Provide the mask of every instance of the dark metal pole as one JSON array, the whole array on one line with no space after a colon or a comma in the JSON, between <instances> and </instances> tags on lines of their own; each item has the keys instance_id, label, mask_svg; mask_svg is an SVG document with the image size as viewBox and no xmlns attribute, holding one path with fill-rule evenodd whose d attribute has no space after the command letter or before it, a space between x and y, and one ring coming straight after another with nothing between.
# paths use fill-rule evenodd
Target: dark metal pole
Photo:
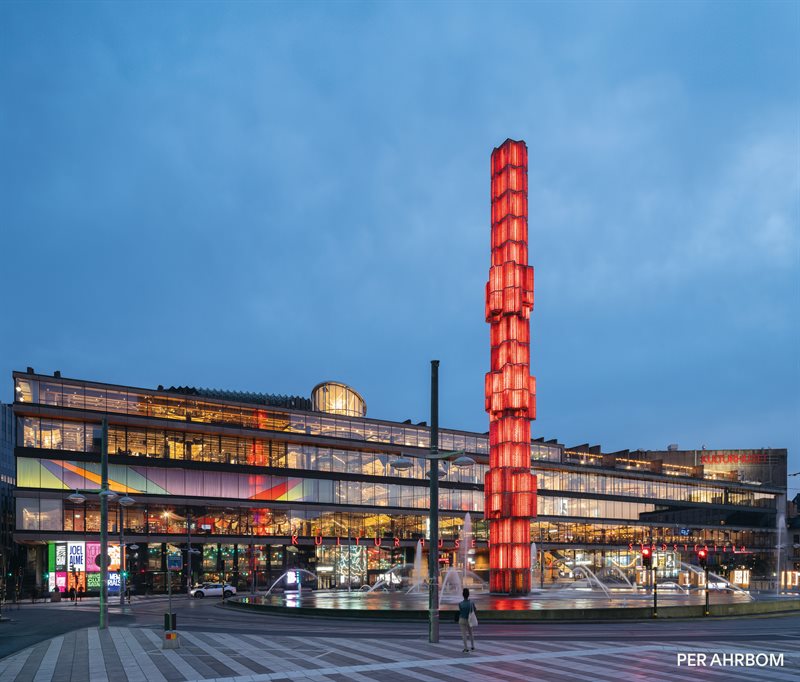
<instances>
[{"instance_id":1,"label":"dark metal pole","mask_svg":"<svg viewBox=\"0 0 800 682\"><path fill-rule=\"evenodd\" d=\"M704 616L709 616L710 611L709 610L709 591L708 572L708 568L706 567L704 568L705 576L705 603Z\"/></svg>"},{"instance_id":2,"label":"dark metal pole","mask_svg":"<svg viewBox=\"0 0 800 682\"><path fill-rule=\"evenodd\" d=\"M119 504L119 548L120 552L119 569L119 587L120 607L124 607L125 603L126 579L125 575L126 569L126 546L124 540L124 508L122 504Z\"/></svg>"},{"instance_id":3,"label":"dark metal pole","mask_svg":"<svg viewBox=\"0 0 800 682\"><path fill-rule=\"evenodd\" d=\"M252 542L250 545L250 551L251 576L251 593L255 595L256 593L256 563L255 548Z\"/></svg>"},{"instance_id":4,"label":"dark metal pole","mask_svg":"<svg viewBox=\"0 0 800 682\"><path fill-rule=\"evenodd\" d=\"M658 617L657 588L657 567L654 565L652 569L653 577L653 617L656 618Z\"/></svg>"},{"instance_id":5,"label":"dark metal pole","mask_svg":"<svg viewBox=\"0 0 800 682\"><path fill-rule=\"evenodd\" d=\"M101 432L101 486L100 497L101 519L100 537L101 569L100 604L100 619L99 628L104 629L108 627L108 493L108 454L107 450L108 438L108 419L103 417Z\"/></svg>"},{"instance_id":6,"label":"dark metal pole","mask_svg":"<svg viewBox=\"0 0 800 682\"><path fill-rule=\"evenodd\" d=\"M187 540L187 598L191 598L192 578L192 557L191 534L191 511L189 507L187 507L186 514Z\"/></svg>"},{"instance_id":7,"label":"dark metal pole","mask_svg":"<svg viewBox=\"0 0 800 682\"><path fill-rule=\"evenodd\" d=\"M429 515L430 537L429 560L429 643L439 643L439 590L438 579L439 575L438 514L439 501L438 476L438 376L439 360L431 360L431 417L430 450L431 455L430 466L430 504Z\"/></svg>"}]
</instances>

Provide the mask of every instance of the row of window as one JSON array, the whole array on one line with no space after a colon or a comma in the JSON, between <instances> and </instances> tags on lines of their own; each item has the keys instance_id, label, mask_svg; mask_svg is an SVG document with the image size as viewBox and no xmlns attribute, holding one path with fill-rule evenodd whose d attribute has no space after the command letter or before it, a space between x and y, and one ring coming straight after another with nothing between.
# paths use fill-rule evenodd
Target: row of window
<instances>
[{"instance_id":1,"label":"row of window","mask_svg":"<svg viewBox=\"0 0 800 682\"><path fill-rule=\"evenodd\" d=\"M388 443L410 447L429 448L429 428L410 425L393 425L310 412L293 412L217 403L191 398L103 388L55 381L41 381L17 378L15 385L15 401L21 402L182 421L238 426L248 428L299 433L372 442ZM488 455L488 437L441 430L439 437L439 451L459 450ZM560 448L538 443L532 443L532 455L534 459L556 461L560 458Z\"/></svg>"},{"instance_id":2,"label":"row of window","mask_svg":"<svg viewBox=\"0 0 800 682\"><path fill-rule=\"evenodd\" d=\"M340 543L347 544L347 538L397 537L406 540L427 537L427 514L388 514L325 510L253 508L228 508L212 506L181 507L148 503L135 505L124 510L122 526L126 534L174 535L185 541L188 530L194 542L206 542L205 537L217 535L287 536L294 534L304 537L340 538ZM615 523L611 521L575 522L540 519L531 522L531 539L539 545L599 544L608 545L652 543L693 547L695 543L721 547L726 546L775 549L775 529L686 528L683 535L675 525ZM17 501L17 517L23 521L20 530L62 531L95 534L100 532L100 509L96 502L89 501L77 505L63 500L21 496ZM440 517L440 536L446 539L460 537L464 521L463 517L444 514ZM120 527L119 509L113 507L108 518L111 540L118 536ZM471 536L484 542L487 538L485 520L473 519Z\"/></svg>"},{"instance_id":3,"label":"row of window","mask_svg":"<svg viewBox=\"0 0 800 682\"><path fill-rule=\"evenodd\" d=\"M200 541L207 535L287 536L292 535L337 537L366 538L390 536L405 539L423 538L427 528L427 515L401 514L393 515L357 512L288 510L264 508L178 507L171 505L145 503L125 508L120 519L119 507L112 507L109 516L109 532L112 537L118 536L120 529L126 534L175 534L186 538L188 533ZM77 504L64 500L33 497L18 497L16 503L18 530L99 533L101 525L99 504L89 501ZM442 537L457 537L463 524L463 518L443 514L440 518L440 533ZM486 539L486 533L480 521L476 521L473 531L475 539Z\"/></svg>"},{"instance_id":4,"label":"row of window","mask_svg":"<svg viewBox=\"0 0 800 682\"><path fill-rule=\"evenodd\" d=\"M130 456L157 459L275 467L317 471L336 472L385 477L390 476L425 480L429 465L426 460L416 458L411 469L395 470L390 466L400 455L383 454L295 444L271 440L156 429L146 429L111 425L108 434L108 455ZM19 418L18 443L24 447L79 452L99 452L100 426L91 424L52 419L26 417ZM439 464L441 478L454 482L482 484L487 469L485 465L457 468L442 460Z\"/></svg>"},{"instance_id":5,"label":"row of window","mask_svg":"<svg viewBox=\"0 0 800 682\"><path fill-rule=\"evenodd\" d=\"M553 491L564 491L611 495L628 496L650 499L763 507L775 507L775 495L743 489L729 489L721 486L697 485L651 480L643 480L596 473L557 471L537 471L539 489Z\"/></svg>"},{"instance_id":6,"label":"row of window","mask_svg":"<svg viewBox=\"0 0 800 682\"><path fill-rule=\"evenodd\" d=\"M428 462L416 458L411 469L397 470L390 465L399 455L344 450L270 440L156 429L134 428L114 425L109 428L108 450L110 454L172 460L264 466L313 471L335 472L383 477L391 476L423 480L427 480ZM719 486L635 479L596 473L537 470L538 486L541 490L580 492L691 502L774 508L775 498L773 494L744 489L730 489ZM18 441L26 447L89 452L96 452L100 426L86 423L25 417L19 420ZM488 467L479 463L467 468L457 468L444 461L440 463L440 476L444 481L482 484Z\"/></svg>"},{"instance_id":7,"label":"row of window","mask_svg":"<svg viewBox=\"0 0 800 682\"><path fill-rule=\"evenodd\" d=\"M244 474L186 469L119 465L112 465L108 467L109 488L117 493L201 497L217 499L280 501L294 501L312 503L427 509L429 505L429 491L427 487L367 482L310 479L262 474ZM100 474L100 464L92 463L30 458L17 458L17 479L19 488L70 490L96 489ZM439 492L440 510L481 511L483 507L483 490L457 490L443 486Z\"/></svg>"},{"instance_id":8,"label":"row of window","mask_svg":"<svg viewBox=\"0 0 800 682\"><path fill-rule=\"evenodd\" d=\"M565 516L583 518L593 518L639 520L641 514L655 511L656 507L654 504L562 497L553 497L538 495L537 500L538 516Z\"/></svg>"}]
</instances>

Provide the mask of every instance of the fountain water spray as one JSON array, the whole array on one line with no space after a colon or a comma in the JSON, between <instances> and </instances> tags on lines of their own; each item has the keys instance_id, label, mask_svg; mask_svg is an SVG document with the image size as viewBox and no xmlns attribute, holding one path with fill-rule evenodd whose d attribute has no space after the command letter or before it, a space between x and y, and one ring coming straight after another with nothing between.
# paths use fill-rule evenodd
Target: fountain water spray
<instances>
[{"instance_id":1,"label":"fountain water spray","mask_svg":"<svg viewBox=\"0 0 800 682\"><path fill-rule=\"evenodd\" d=\"M467 512L464 518L462 530L462 536L461 540L463 548L462 552L463 554L463 578L465 579L469 568L468 559L469 549L471 548L472 532L472 527L471 516L469 512Z\"/></svg>"},{"instance_id":2,"label":"fountain water spray","mask_svg":"<svg viewBox=\"0 0 800 682\"><path fill-rule=\"evenodd\" d=\"M422 541L418 540L416 547L411 577L412 584L407 593L416 592L420 591L423 582L422 565Z\"/></svg>"}]
</instances>

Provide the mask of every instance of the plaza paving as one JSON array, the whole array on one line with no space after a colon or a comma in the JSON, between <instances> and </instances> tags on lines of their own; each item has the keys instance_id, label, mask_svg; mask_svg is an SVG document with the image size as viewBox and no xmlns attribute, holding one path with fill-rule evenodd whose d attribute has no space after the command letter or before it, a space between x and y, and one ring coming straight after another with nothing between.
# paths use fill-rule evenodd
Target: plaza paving
<instances>
[{"instance_id":1,"label":"plaza paving","mask_svg":"<svg viewBox=\"0 0 800 682\"><path fill-rule=\"evenodd\" d=\"M54 637L0 660L0 681L5 682L172 682L191 680L215 680L219 682L252 682L286 680L410 682L519 681L619 682L623 680L673 681L706 680L771 680L775 682L800 682L800 638L794 633L759 640L757 621L753 622L754 637L745 643L723 640L699 642L691 637L691 623L686 624L686 640L644 640L618 641L599 639L588 641L480 638L479 627L476 651L464 655L454 631L444 633L442 642L433 646L422 638L398 638L386 631L379 638L347 638L348 623L341 623L342 637L317 637L299 634L262 636L255 625L250 633L182 631L180 649L162 650L162 632L148 627L83 628ZM677 667L677 652L735 653L754 652L785 654L783 667Z\"/></svg>"}]
</instances>

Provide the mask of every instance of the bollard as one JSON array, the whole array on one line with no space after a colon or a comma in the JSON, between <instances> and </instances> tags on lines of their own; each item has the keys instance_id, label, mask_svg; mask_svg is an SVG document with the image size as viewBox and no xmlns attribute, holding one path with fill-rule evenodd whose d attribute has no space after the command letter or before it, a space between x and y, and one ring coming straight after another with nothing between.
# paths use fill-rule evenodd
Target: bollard
<instances>
[{"instance_id":1,"label":"bollard","mask_svg":"<svg viewBox=\"0 0 800 682\"><path fill-rule=\"evenodd\" d=\"M178 633L175 631L166 631L164 637L162 649L176 649L180 647L180 645L178 637Z\"/></svg>"},{"instance_id":2,"label":"bollard","mask_svg":"<svg viewBox=\"0 0 800 682\"><path fill-rule=\"evenodd\" d=\"M162 649L175 649L180 647L178 636L176 629L176 613L164 613L164 626L165 634Z\"/></svg>"}]
</instances>

